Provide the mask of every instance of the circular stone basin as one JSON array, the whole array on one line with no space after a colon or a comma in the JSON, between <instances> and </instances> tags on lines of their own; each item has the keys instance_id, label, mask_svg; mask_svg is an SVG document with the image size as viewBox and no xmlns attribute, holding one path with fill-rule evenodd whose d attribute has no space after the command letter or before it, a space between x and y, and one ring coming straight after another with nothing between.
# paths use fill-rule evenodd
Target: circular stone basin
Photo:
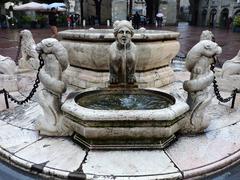
<instances>
[{"instance_id":1,"label":"circular stone basin","mask_svg":"<svg viewBox=\"0 0 240 180\"><path fill-rule=\"evenodd\" d=\"M103 90L101 91L99 90L87 92L81 94L76 97L75 100L80 106L96 110L141 110L160 109L167 108L175 103L175 99L171 96L168 94L162 92L158 92L149 90L145 90L140 90Z\"/></svg>"},{"instance_id":2,"label":"circular stone basin","mask_svg":"<svg viewBox=\"0 0 240 180\"><path fill-rule=\"evenodd\" d=\"M115 40L113 33L113 29L77 29L73 30L67 30L59 32L59 36L61 40L62 45L66 48L68 52L70 65L76 67L99 72L108 72L110 56L109 51L110 46ZM180 44L177 40L180 34L177 32L158 30L135 30L132 40L135 44L137 48L136 57L137 55L137 64L136 70L140 72L144 72L158 68L168 66L172 58L176 56L180 48Z\"/></svg>"}]
</instances>

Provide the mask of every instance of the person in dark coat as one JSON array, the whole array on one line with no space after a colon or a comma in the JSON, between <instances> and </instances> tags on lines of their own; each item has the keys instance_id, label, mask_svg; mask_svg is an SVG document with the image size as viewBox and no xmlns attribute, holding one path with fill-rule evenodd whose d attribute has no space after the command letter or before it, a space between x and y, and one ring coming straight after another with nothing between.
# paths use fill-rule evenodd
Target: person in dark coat
<instances>
[{"instance_id":1,"label":"person in dark coat","mask_svg":"<svg viewBox=\"0 0 240 180\"><path fill-rule=\"evenodd\" d=\"M140 19L140 14L139 16L138 12L136 12L133 17L133 23L134 29L139 29Z\"/></svg>"},{"instance_id":2,"label":"person in dark coat","mask_svg":"<svg viewBox=\"0 0 240 180\"><path fill-rule=\"evenodd\" d=\"M56 37L58 32L57 27L57 12L56 8L52 7L54 8L51 8L51 13L50 11L48 18L49 16L49 23L51 30L51 31L53 35L50 37Z\"/></svg>"}]
</instances>

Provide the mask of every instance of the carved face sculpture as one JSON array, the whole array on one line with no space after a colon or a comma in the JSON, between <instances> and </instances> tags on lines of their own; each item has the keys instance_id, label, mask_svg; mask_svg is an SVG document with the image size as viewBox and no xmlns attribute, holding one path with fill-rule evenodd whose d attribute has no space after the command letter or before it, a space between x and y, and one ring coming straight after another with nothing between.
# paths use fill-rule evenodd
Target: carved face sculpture
<instances>
[{"instance_id":1,"label":"carved face sculpture","mask_svg":"<svg viewBox=\"0 0 240 180\"><path fill-rule=\"evenodd\" d=\"M119 29L116 37L118 42L123 45L130 43L131 38L132 36L131 31L128 27L124 26Z\"/></svg>"}]
</instances>

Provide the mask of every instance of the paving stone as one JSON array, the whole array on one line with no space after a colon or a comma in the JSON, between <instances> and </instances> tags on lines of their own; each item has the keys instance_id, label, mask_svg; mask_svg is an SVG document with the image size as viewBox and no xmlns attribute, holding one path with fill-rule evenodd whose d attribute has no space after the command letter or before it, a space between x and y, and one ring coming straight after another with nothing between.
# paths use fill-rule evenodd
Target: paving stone
<instances>
[{"instance_id":1,"label":"paving stone","mask_svg":"<svg viewBox=\"0 0 240 180\"><path fill-rule=\"evenodd\" d=\"M0 147L1 147L12 153L14 153L38 140L38 139L42 137L39 136L37 131L31 131L23 129L10 125L6 124L6 125L1 126L0 135Z\"/></svg>"},{"instance_id":2,"label":"paving stone","mask_svg":"<svg viewBox=\"0 0 240 180\"><path fill-rule=\"evenodd\" d=\"M56 169L60 169L63 171L74 171L78 169L85 156L86 152L77 145L73 143L70 139L71 138L62 138L56 137L54 138L46 138L42 139L22 150L17 153L16 152L16 156L35 163L37 164L46 163L45 167L46 166L51 167Z\"/></svg>"},{"instance_id":3,"label":"paving stone","mask_svg":"<svg viewBox=\"0 0 240 180\"><path fill-rule=\"evenodd\" d=\"M177 165L182 171L190 170L195 168L199 168L202 166L206 166L210 164L221 160L233 154L239 150L240 144L239 140L240 134L239 127L240 129L240 123L234 125L226 127L221 129L208 132L208 133L196 136L189 136L191 137L184 136L180 137L177 142L176 142L171 146L167 149L167 151L171 158Z\"/></svg>"},{"instance_id":4,"label":"paving stone","mask_svg":"<svg viewBox=\"0 0 240 180\"><path fill-rule=\"evenodd\" d=\"M179 173L178 169L174 167L174 165L164 152L160 150L153 151L89 151L86 161L83 165L83 169L84 173L93 173L97 175L129 176L133 175L134 176L145 175L158 174Z\"/></svg>"}]
</instances>

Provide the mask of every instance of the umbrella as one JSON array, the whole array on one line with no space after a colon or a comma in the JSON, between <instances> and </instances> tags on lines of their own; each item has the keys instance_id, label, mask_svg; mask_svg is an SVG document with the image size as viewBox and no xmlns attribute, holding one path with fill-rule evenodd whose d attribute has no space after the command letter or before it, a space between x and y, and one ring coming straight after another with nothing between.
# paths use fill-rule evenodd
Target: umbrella
<instances>
[{"instance_id":1,"label":"umbrella","mask_svg":"<svg viewBox=\"0 0 240 180\"><path fill-rule=\"evenodd\" d=\"M52 3L48 5L48 9L54 8L58 9L59 8L66 8L66 5L63 3Z\"/></svg>"},{"instance_id":2,"label":"umbrella","mask_svg":"<svg viewBox=\"0 0 240 180\"><path fill-rule=\"evenodd\" d=\"M160 12L159 13L158 12L156 16L159 17L159 18L164 16L164 14Z\"/></svg>"},{"instance_id":3,"label":"umbrella","mask_svg":"<svg viewBox=\"0 0 240 180\"><path fill-rule=\"evenodd\" d=\"M37 10L46 10L48 6L47 4L42 4L34 2L30 2L30 3L23 4L18 6L14 6L13 9L16 10L20 11L29 10L34 10L32 11Z\"/></svg>"}]
</instances>

